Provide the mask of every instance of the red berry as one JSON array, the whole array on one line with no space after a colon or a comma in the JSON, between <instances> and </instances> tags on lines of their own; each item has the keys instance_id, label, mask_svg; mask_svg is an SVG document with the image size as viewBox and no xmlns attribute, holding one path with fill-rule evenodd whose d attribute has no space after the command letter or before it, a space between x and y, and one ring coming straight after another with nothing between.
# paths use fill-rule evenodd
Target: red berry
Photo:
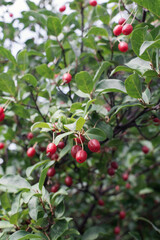
<instances>
[{"instance_id":1,"label":"red berry","mask_svg":"<svg viewBox=\"0 0 160 240\"><path fill-rule=\"evenodd\" d=\"M98 205L100 206L104 206L104 201L101 199L98 200Z\"/></svg>"},{"instance_id":2,"label":"red berry","mask_svg":"<svg viewBox=\"0 0 160 240\"><path fill-rule=\"evenodd\" d=\"M111 167L116 170L117 168L118 170L118 166L117 162L113 161L115 162L111 162Z\"/></svg>"},{"instance_id":3,"label":"red berry","mask_svg":"<svg viewBox=\"0 0 160 240\"><path fill-rule=\"evenodd\" d=\"M86 151L82 150L81 150L77 152L76 157L76 161L79 163L84 163L82 162L86 161L87 157L87 155Z\"/></svg>"},{"instance_id":4,"label":"red berry","mask_svg":"<svg viewBox=\"0 0 160 240\"><path fill-rule=\"evenodd\" d=\"M5 114L3 113L1 114L0 115L0 122L2 122L4 120L5 116Z\"/></svg>"},{"instance_id":5,"label":"red berry","mask_svg":"<svg viewBox=\"0 0 160 240\"><path fill-rule=\"evenodd\" d=\"M81 135L79 136L81 137L74 138L74 140L76 143L81 144L82 141L82 144L85 140L85 137Z\"/></svg>"},{"instance_id":6,"label":"red berry","mask_svg":"<svg viewBox=\"0 0 160 240\"><path fill-rule=\"evenodd\" d=\"M131 187L130 183L126 183L126 188L128 189L132 188Z\"/></svg>"},{"instance_id":7,"label":"red berry","mask_svg":"<svg viewBox=\"0 0 160 240\"><path fill-rule=\"evenodd\" d=\"M72 75L69 73L65 73L63 76L62 80L64 81L62 82L69 83L72 79Z\"/></svg>"},{"instance_id":8,"label":"red berry","mask_svg":"<svg viewBox=\"0 0 160 240\"><path fill-rule=\"evenodd\" d=\"M112 168L108 168L108 173L110 176L114 176L115 172L116 171Z\"/></svg>"},{"instance_id":9,"label":"red berry","mask_svg":"<svg viewBox=\"0 0 160 240\"><path fill-rule=\"evenodd\" d=\"M128 35L132 32L133 28L131 24L125 24L122 29L122 33L125 35Z\"/></svg>"},{"instance_id":10,"label":"red berry","mask_svg":"<svg viewBox=\"0 0 160 240\"><path fill-rule=\"evenodd\" d=\"M0 142L0 149L3 149L5 145L3 145L5 144Z\"/></svg>"},{"instance_id":11,"label":"red berry","mask_svg":"<svg viewBox=\"0 0 160 240\"><path fill-rule=\"evenodd\" d=\"M49 177L53 177L54 176L56 172L54 168L54 167L50 168L49 168L47 172L47 176Z\"/></svg>"},{"instance_id":12,"label":"red berry","mask_svg":"<svg viewBox=\"0 0 160 240\"><path fill-rule=\"evenodd\" d=\"M91 139L88 143L88 147L90 151L94 152L98 152L100 149L100 145L99 141L95 139Z\"/></svg>"},{"instance_id":13,"label":"red berry","mask_svg":"<svg viewBox=\"0 0 160 240\"><path fill-rule=\"evenodd\" d=\"M122 176L123 180L126 181L127 181L129 176L128 173L123 173Z\"/></svg>"},{"instance_id":14,"label":"red berry","mask_svg":"<svg viewBox=\"0 0 160 240\"><path fill-rule=\"evenodd\" d=\"M120 188L118 184L115 188L115 189L117 192L121 189Z\"/></svg>"},{"instance_id":15,"label":"red berry","mask_svg":"<svg viewBox=\"0 0 160 240\"><path fill-rule=\"evenodd\" d=\"M58 131L56 124L57 126L57 121L54 125L53 123L53 127L52 131L55 132L57 129Z\"/></svg>"},{"instance_id":16,"label":"red berry","mask_svg":"<svg viewBox=\"0 0 160 240\"><path fill-rule=\"evenodd\" d=\"M126 21L126 19L122 17L122 18L119 19L118 24L121 25Z\"/></svg>"},{"instance_id":17,"label":"red berry","mask_svg":"<svg viewBox=\"0 0 160 240\"><path fill-rule=\"evenodd\" d=\"M29 157L33 157L34 156L36 152L34 148L32 147L30 147L27 151L28 158Z\"/></svg>"},{"instance_id":18,"label":"red berry","mask_svg":"<svg viewBox=\"0 0 160 240\"><path fill-rule=\"evenodd\" d=\"M1 106L0 108L0 116L3 112L4 114L4 110Z\"/></svg>"},{"instance_id":19,"label":"red berry","mask_svg":"<svg viewBox=\"0 0 160 240\"><path fill-rule=\"evenodd\" d=\"M11 17L13 17L13 14L11 13L8 15Z\"/></svg>"},{"instance_id":20,"label":"red berry","mask_svg":"<svg viewBox=\"0 0 160 240\"><path fill-rule=\"evenodd\" d=\"M122 32L122 25L116 25L113 30L114 35L117 36L121 34Z\"/></svg>"},{"instance_id":21,"label":"red berry","mask_svg":"<svg viewBox=\"0 0 160 240\"><path fill-rule=\"evenodd\" d=\"M118 45L119 50L122 52L127 52L128 50L128 44L127 43L122 41L122 43L121 41Z\"/></svg>"},{"instance_id":22,"label":"red berry","mask_svg":"<svg viewBox=\"0 0 160 240\"><path fill-rule=\"evenodd\" d=\"M55 153L51 155L50 154L50 159L52 160L56 160L55 161L59 158L59 155L56 153Z\"/></svg>"},{"instance_id":23,"label":"red berry","mask_svg":"<svg viewBox=\"0 0 160 240\"><path fill-rule=\"evenodd\" d=\"M38 149L42 152L44 152L46 149L47 148L42 146Z\"/></svg>"},{"instance_id":24,"label":"red berry","mask_svg":"<svg viewBox=\"0 0 160 240\"><path fill-rule=\"evenodd\" d=\"M160 119L156 118L155 119L154 117L153 122L158 123L160 122Z\"/></svg>"},{"instance_id":25,"label":"red berry","mask_svg":"<svg viewBox=\"0 0 160 240\"><path fill-rule=\"evenodd\" d=\"M60 186L58 183L56 184L55 185L51 187L51 192L55 192L54 193L58 191Z\"/></svg>"},{"instance_id":26,"label":"red berry","mask_svg":"<svg viewBox=\"0 0 160 240\"><path fill-rule=\"evenodd\" d=\"M59 10L60 12L64 12L66 10L66 6L64 5L60 7Z\"/></svg>"},{"instance_id":27,"label":"red berry","mask_svg":"<svg viewBox=\"0 0 160 240\"><path fill-rule=\"evenodd\" d=\"M53 143L49 143L46 149L46 153L49 155L54 154L56 152L57 148L55 144Z\"/></svg>"},{"instance_id":28,"label":"red berry","mask_svg":"<svg viewBox=\"0 0 160 240\"><path fill-rule=\"evenodd\" d=\"M120 228L121 227L117 226L114 228L114 232L117 236L120 232Z\"/></svg>"},{"instance_id":29,"label":"red berry","mask_svg":"<svg viewBox=\"0 0 160 240\"><path fill-rule=\"evenodd\" d=\"M123 211L122 210L119 214L120 219L124 219L126 217L126 213Z\"/></svg>"},{"instance_id":30,"label":"red berry","mask_svg":"<svg viewBox=\"0 0 160 240\"><path fill-rule=\"evenodd\" d=\"M30 140L34 137L33 133L31 132L30 131L27 135L27 139Z\"/></svg>"},{"instance_id":31,"label":"red berry","mask_svg":"<svg viewBox=\"0 0 160 240\"><path fill-rule=\"evenodd\" d=\"M69 188L73 183L72 178L69 176L68 175L65 179L65 183Z\"/></svg>"},{"instance_id":32,"label":"red berry","mask_svg":"<svg viewBox=\"0 0 160 240\"><path fill-rule=\"evenodd\" d=\"M95 0L90 0L89 3L91 6L95 7L97 5L97 1Z\"/></svg>"},{"instance_id":33,"label":"red berry","mask_svg":"<svg viewBox=\"0 0 160 240\"><path fill-rule=\"evenodd\" d=\"M65 147L65 143L62 141L58 143L57 148L63 149Z\"/></svg>"},{"instance_id":34,"label":"red berry","mask_svg":"<svg viewBox=\"0 0 160 240\"><path fill-rule=\"evenodd\" d=\"M142 149L143 153L146 154L149 152L149 148L147 146L143 146Z\"/></svg>"},{"instance_id":35,"label":"red berry","mask_svg":"<svg viewBox=\"0 0 160 240\"><path fill-rule=\"evenodd\" d=\"M78 151L82 150L81 146L77 145L74 145L71 150L71 154L74 159L76 159L76 155Z\"/></svg>"}]
</instances>

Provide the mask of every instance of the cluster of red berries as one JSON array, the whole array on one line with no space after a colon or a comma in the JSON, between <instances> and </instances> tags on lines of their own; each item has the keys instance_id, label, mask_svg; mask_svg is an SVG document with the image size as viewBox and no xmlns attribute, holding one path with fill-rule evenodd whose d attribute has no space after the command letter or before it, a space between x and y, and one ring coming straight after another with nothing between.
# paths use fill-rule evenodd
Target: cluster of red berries
<instances>
[{"instance_id":1,"label":"cluster of red berries","mask_svg":"<svg viewBox=\"0 0 160 240\"><path fill-rule=\"evenodd\" d=\"M2 122L4 120L5 116L4 110L1 106L0 109L0 122Z\"/></svg>"},{"instance_id":2,"label":"cluster of red berries","mask_svg":"<svg viewBox=\"0 0 160 240\"><path fill-rule=\"evenodd\" d=\"M82 163L86 161L87 157L87 152L83 150L81 146L77 145L74 145L71 150L71 154L74 159L77 159L75 160L79 163ZM91 152L99 152L100 150L100 144L98 140L96 139L91 139L88 143L88 147ZM85 139L81 134L80 137L78 137L74 139L77 144L80 144L84 142L85 140Z\"/></svg>"},{"instance_id":3,"label":"cluster of red berries","mask_svg":"<svg viewBox=\"0 0 160 240\"><path fill-rule=\"evenodd\" d=\"M121 18L120 18L118 23L119 24L115 26L113 30L114 35L117 36L119 36L122 32L125 35L129 35L133 30L133 28L131 24L125 24L126 20L127 19ZM119 43L118 47L121 52L127 52L128 50L128 44L125 42L123 41Z\"/></svg>"},{"instance_id":4,"label":"cluster of red berries","mask_svg":"<svg viewBox=\"0 0 160 240\"><path fill-rule=\"evenodd\" d=\"M112 163L111 161L111 167L108 168L108 173L110 176L114 176L115 175L115 171L118 169L118 165L117 162L113 161Z\"/></svg>"}]
</instances>

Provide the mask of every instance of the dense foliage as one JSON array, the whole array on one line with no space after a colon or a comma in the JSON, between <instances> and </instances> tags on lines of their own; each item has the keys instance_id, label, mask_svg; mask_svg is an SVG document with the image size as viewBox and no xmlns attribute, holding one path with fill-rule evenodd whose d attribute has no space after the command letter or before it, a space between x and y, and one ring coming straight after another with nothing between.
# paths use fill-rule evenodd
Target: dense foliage
<instances>
[{"instance_id":1,"label":"dense foliage","mask_svg":"<svg viewBox=\"0 0 160 240\"><path fill-rule=\"evenodd\" d=\"M26 0L28 11L21 12L21 17L17 18L9 10L14 1L0 0L3 7L0 24L0 155L0 240L36 239L61 240L67 239L74 240L102 240L106 239L141 240L158 240L160 236L160 222L159 218L160 202L160 171L159 167L160 163L160 84L159 80L160 74L160 26L159 22L160 12L160 0L140 0L111 0L101 4L92 0L74 0L61 7L57 13L54 7L54 1L41 1L38 6L32 1ZM13 52L16 43L20 43L23 33L28 34L28 39L23 45L23 49L14 56ZM117 23L122 16L126 21L121 19L117 28Z\"/></svg>"}]
</instances>

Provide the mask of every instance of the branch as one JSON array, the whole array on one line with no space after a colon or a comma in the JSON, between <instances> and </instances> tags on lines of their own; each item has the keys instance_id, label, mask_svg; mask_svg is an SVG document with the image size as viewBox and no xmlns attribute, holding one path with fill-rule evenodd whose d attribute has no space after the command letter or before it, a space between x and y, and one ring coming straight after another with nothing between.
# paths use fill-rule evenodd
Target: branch
<instances>
[{"instance_id":1,"label":"branch","mask_svg":"<svg viewBox=\"0 0 160 240\"><path fill-rule=\"evenodd\" d=\"M121 0L122 5L125 10L127 11L129 15L131 14L131 16L135 17L134 16L133 12L132 15L131 12L127 9L123 1ZM141 20L136 17L134 18L139 22L143 22Z\"/></svg>"},{"instance_id":2,"label":"branch","mask_svg":"<svg viewBox=\"0 0 160 240\"><path fill-rule=\"evenodd\" d=\"M81 53L83 53L84 48L83 41L84 27L84 10L83 3L81 3Z\"/></svg>"}]
</instances>

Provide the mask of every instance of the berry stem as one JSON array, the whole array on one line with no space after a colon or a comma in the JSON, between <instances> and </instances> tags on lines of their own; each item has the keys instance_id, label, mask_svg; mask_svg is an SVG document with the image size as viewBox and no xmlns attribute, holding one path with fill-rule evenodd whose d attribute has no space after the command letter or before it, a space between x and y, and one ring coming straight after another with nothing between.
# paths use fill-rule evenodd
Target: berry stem
<instances>
[{"instance_id":1,"label":"berry stem","mask_svg":"<svg viewBox=\"0 0 160 240\"><path fill-rule=\"evenodd\" d=\"M37 142L36 142L33 146L34 149L37 145L39 143Z\"/></svg>"},{"instance_id":2,"label":"berry stem","mask_svg":"<svg viewBox=\"0 0 160 240\"><path fill-rule=\"evenodd\" d=\"M132 10L132 11L128 17L122 25L123 27L129 19L133 14L135 10Z\"/></svg>"},{"instance_id":3,"label":"berry stem","mask_svg":"<svg viewBox=\"0 0 160 240\"><path fill-rule=\"evenodd\" d=\"M135 13L133 18L130 24L132 25L133 21L134 22L136 15L138 11L138 9Z\"/></svg>"},{"instance_id":4,"label":"berry stem","mask_svg":"<svg viewBox=\"0 0 160 240\"><path fill-rule=\"evenodd\" d=\"M11 100L6 100L8 101L4 104L3 109L4 107L4 112L6 110L8 106L11 102Z\"/></svg>"},{"instance_id":5,"label":"berry stem","mask_svg":"<svg viewBox=\"0 0 160 240\"><path fill-rule=\"evenodd\" d=\"M79 138L81 142L82 150L84 150L84 146L82 140L81 139L81 135L79 131Z\"/></svg>"}]
</instances>

